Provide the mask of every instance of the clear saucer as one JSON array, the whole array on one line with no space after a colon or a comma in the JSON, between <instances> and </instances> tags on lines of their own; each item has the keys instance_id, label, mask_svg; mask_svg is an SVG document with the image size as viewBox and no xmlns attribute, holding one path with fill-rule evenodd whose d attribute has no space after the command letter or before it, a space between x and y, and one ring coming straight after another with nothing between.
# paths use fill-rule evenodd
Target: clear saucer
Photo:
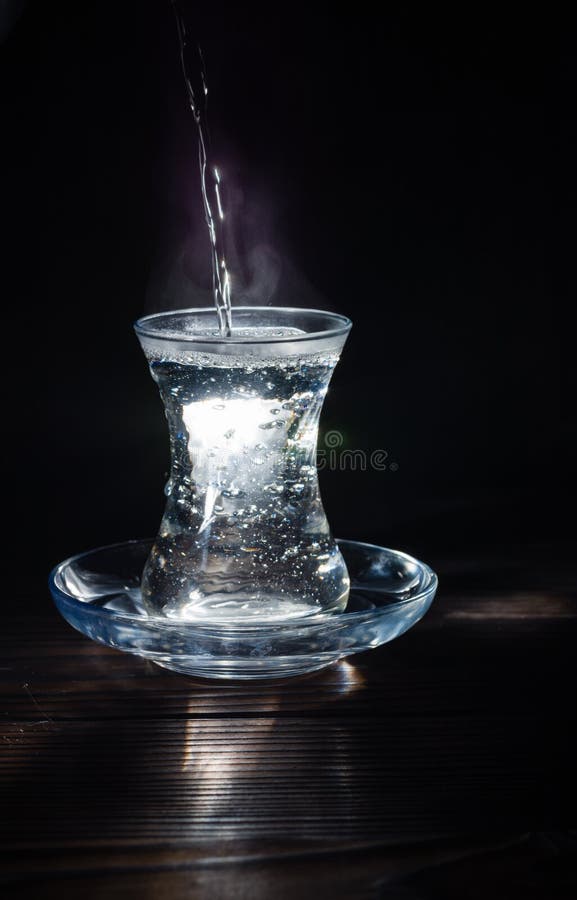
<instances>
[{"instance_id":1,"label":"clear saucer","mask_svg":"<svg viewBox=\"0 0 577 900\"><path fill-rule=\"evenodd\" d=\"M353 541L338 541L351 577L350 599L345 611L267 625L186 623L148 615L143 608L140 593L141 572L152 545L152 540L136 540L99 548L73 557L56 566L50 576L50 590L60 613L76 629L97 642L149 659L163 667L199 677L249 679L295 676L321 669L344 657L374 648L401 635L423 616L431 604L437 588L437 577L430 567L402 552Z\"/></svg>"}]
</instances>

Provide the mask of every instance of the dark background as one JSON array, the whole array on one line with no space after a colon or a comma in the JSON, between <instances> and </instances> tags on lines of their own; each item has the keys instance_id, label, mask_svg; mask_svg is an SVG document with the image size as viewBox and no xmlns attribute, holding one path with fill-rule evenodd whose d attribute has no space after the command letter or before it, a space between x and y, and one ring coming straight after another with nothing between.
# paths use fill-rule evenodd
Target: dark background
<instances>
[{"instance_id":1,"label":"dark background","mask_svg":"<svg viewBox=\"0 0 577 900\"><path fill-rule=\"evenodd\" d=\"M572 21L487 10L375 12L370 4L338 12L336 6L221 4L210 13L183 3L204 47L210 83L213 141L248 198L262 211L262 235L283 257L282 300L317 303L350 316L355 324L326 401L322 429L340 429L349 449L385 449L397 470L320 473L325 505L335 534L407 549L425 559L574 537L575 345L572 178L575 147L575 29ZM158 305L159 253L187 238L201 259L206 237L200 225L195 129L186 104L170 2L3 4L0 82L3 237L4 444L14 455L5 467L5 569L36 579L38 602L48 602L43 586L49 567L68 555L105 543L153 534L161 516L169 447L161 405L132 330L132 320Z\"/></svg>"}]
</instances>

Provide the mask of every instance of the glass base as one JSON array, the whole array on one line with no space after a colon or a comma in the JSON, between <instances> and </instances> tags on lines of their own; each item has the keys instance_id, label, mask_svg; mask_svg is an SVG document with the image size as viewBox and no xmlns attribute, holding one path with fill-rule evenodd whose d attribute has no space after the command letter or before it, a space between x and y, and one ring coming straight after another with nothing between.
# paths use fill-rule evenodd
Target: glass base
<instances>
[{"instance_id":1,"label":"glass base","mask_svg":"<svg viewBox=\"0 0 577 900\"><path fill-rule=\"evenodd\" d=\"M374 648L401 635L423 616L433 601L437 587L437 577L429 567L404 553L372 545L349 541L338 541L351 578L351 589L348 603L344 612L322 614L273 623L249 621L241 624L189 622L148 615L143 607L140 591L141 573L152 545L152 540L138 540L96 549L69 559L55 567L50 576L50 590L60 613L76 629L97 642L146 658L161 666L183 674L206 678L233 679L281 678L314 672L350 655Z\"/></svg>"}]
</instances>

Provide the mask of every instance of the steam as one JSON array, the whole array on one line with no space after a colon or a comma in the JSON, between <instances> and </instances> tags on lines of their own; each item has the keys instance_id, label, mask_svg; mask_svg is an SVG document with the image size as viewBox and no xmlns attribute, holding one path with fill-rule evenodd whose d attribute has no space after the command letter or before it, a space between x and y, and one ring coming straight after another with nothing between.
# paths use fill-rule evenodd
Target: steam
<instances>
[{"instance_id":1,"label":"steam","mask_svg":"<svg viewBox=\"0 0 577 900\"><path fill-rule=\"evenodd\" d=\"M240 188L230 189L231 177L226 178L228 189L222 199L226 214L223 230L231 285L233 322L235 306L292 306L310 308L329 308L326 300L290 260L288 252L284 251L275 224L274 207L253 195L249 198ZM167 231L152 268L147 291L145 312L150 313L179 308L210 307L214 303L211 283L210 248L201 214L196 209L196 221L181 213L181 223Z\"/></svg>"},{"instance_id":2,"label":"steam","mask_svg":"<svg viewBox=\"0 0 577 900\"><path fill-rule=\"evenodd\" d=\"M231 167L216 165L209 144L207 109L209 92L202 53L198 44L190 38L177 0L171 0L176 22L181 65L188 101L196 127L198 142L198 157L202 205L202 215L198 200L192 210L186 208L193 199L181 185L178 191L181 226L170 234L152 270L146 300L146 313L173 309L215 306L221 332L225 336L229 335L235 306L256 306L260 305L317 307L326 305L317 293L278 248L278 242L270 239L275 232L272 205L257 201L255 192L246 193L241 186L241 180L232 176Z\"/></svg>"}]
</instances>

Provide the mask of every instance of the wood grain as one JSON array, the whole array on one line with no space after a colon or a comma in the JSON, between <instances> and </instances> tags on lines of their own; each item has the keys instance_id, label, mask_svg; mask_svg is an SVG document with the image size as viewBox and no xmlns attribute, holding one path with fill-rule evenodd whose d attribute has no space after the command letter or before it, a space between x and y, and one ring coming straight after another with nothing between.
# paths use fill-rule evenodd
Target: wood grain
<instances>
[{"instance_id":1,"label":"wood grain","mask_svg":"<svg viewBox=\"0 0 577 900\"><path fill-rule=\"evenodd\" d=\"M426 619L402 639L313 676L266 684L212 683L183 677L92 643L69 628L47 602L28 614L24 606L3 625L0 673L0 764L2 873L6 891L37 896L186 896L261 897L306 894L305 885L315 882L315 896L381 896L366 891L429 867L489 853L530 856L522 834L568 828L575 815L569 787L574 755L574 654L577 620L570 565L549 564L557 579L545 577L542 552L475 561L440 560L441 595Z\"/></svg>"}]
</instances>

